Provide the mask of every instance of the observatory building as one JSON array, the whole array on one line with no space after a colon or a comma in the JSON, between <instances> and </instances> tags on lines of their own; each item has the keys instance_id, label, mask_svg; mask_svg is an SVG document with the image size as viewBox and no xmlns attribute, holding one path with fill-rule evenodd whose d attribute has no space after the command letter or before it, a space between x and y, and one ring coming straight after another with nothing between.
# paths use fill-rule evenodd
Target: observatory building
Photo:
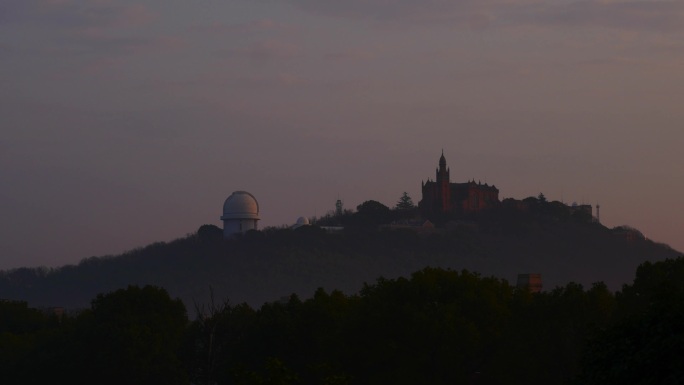
<instances>
[{"instance_id":1,"label":"observatory building","mask_svg":"<svg viewBox=\"0 0 684 385\"><path fill-rule=\"evenodd\" d=\"M295 224L291 226L292 229L296 229L301 227L304 226L309 226L310 224L309 219L303 216L298 218Z\"/></svg>"},{"instance_id":2,"label":"observatory building","mask_svg":"<svg viewBox=\"0 0 684 385\"><path fill-rule=\"evenodd\" d=\"M234 191L225 201L223 207L223 214L220 219L223 221L224 233L224 237L227 238L239 233L243 233L249 230L256 230L258 226L259 216L259 206L257 201L251 193L244 191Z\"/></svg>"}]
</instances>

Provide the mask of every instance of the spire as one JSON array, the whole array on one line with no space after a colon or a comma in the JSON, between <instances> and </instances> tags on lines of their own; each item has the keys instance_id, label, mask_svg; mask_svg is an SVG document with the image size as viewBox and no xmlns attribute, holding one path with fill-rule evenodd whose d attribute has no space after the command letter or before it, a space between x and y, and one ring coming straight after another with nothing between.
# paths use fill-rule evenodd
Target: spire
<instances>
[{"instance_id":1,"label":"spire","mask_svg":"<svg viewBox=\"0 0 684 385\"><path fill-rule=\"evenodd\" d=\"M443 153L443 149L442 148L442 153L440 158L439 161L439 165L440 169L446 168L446 160Z\"/></svg>"},{"instance_id":2,"label":"spire","mask_svg":"<svg viewBox=\"0 0 684 385\"><path fill-rule=\"evenodd\" d=\"M449 184L449 171L446 166L446 160L443 153L443 149L439 161L439 166L436 172L436 179L437 183L444 184Z\"/></svg>"}]
</instances>

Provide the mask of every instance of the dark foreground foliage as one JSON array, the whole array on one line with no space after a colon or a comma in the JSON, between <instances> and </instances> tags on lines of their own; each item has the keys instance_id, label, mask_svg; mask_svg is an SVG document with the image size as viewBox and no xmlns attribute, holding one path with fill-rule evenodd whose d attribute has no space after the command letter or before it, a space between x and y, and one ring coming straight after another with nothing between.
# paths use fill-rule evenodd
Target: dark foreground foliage
<instances>
[{"instance_id":1,"label":"dark foreground foliage","mask_svg":"<svg viewBox=\"0 0 684 385\"><path fill-rule=\"evenodd\" d=\"M537 294L515 289L505 281L468 272L425 267L408 278L382 279L364 286L357 295L319 289L306 301L294 296L258 308L212 299L195 307L195 321L189 321L182 302L171 299L163 288L133 286L95 297L89 309L76 314L58 317L27 307L24 302L0 301L0 365L3 369L3 383L136 384L428 384L675 384L684 381L682 366L684 334L684 258L640 265L634 282L615 295L600 282L587 289L575 283Z\"/></svg>"},{"instance_id":2,"label":"dark foreground foliage","mask_svg":"<svg viewBox=\"0 0 684 385\"><path fill-rule=\"evenodd\" d=\"M684 294L684 257L654 263L647 262L638 267L633 285L626 286L617 296L618 315L617 321L591 341L584 360L583 383L590 385L595 384L607 385L618 384L680 384L684 382Z\"/></svg>"},{"instance_id":3,"label":"dark foreground foliage","mask_svg":"<svg viewBox=\"0 0 684 385\"><path fill-rule=\"evenodd\" d=\"M0 302L0 313L5 321L0 327L0 355L3 372L3 383L10 384L62 383L67 384L186 384L188 377L179 355L182 342L187 331L188 321L185 308L180 300L172 300L163 289L150 286L142 288L133 286L110 293L98 295L92 302L92 307L75 316L64 315L59 317L47 310L43 312L27 308L23 302ZM29 327L23 327L12 319L33 319ZM43 316L44 322L36 323L37 315Z\"/></svg>"}]
</instances>

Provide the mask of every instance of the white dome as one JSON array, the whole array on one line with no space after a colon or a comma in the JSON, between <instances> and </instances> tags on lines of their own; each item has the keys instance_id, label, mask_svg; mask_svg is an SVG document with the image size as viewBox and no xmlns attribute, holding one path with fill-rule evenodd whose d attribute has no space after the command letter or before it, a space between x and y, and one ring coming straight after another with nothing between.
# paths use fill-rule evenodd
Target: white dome
<instances>
[{"instance_id":1,"label":"white dome","mask_svg":"<svg viewBox=\"0 0 684 385\"><path fill-rule=\"evenodd\" d=\"M257 201L253 195L245 191L234 191L225 201L223 207L223 213L222 220L229 219L259 219L259 206Z\"/></svg>"},{"instance_id":2,"label":"white dome","mask_svg":"<svg viewBox=\"0 0 684 385\"><path fill-rule=\"evenodd\" d=\"M308 225L310 224L308 218L304 217L299 217L296 222L296 224L301 226L302 225Z\"/></svg>"}]
</instances>

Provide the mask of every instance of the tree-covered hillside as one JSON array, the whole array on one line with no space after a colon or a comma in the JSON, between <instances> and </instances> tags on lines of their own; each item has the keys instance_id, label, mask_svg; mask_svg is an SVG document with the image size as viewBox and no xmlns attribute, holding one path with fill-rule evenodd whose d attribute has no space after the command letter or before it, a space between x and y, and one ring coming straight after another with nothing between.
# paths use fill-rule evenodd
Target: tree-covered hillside
<instances>
[{"instance_id":1,"label":"tree-covered hillside","mask_svg":"<svg viewBox=\"0 0 684 385\"><path fill-rule=\"evenodd\" d=\"M346 229L340 233L329 233L316 226L305 226L295 230L271 228L261 231L252 231L237 239L223 240L220 229L210 225L202 226L197 233L168 243L157 243L116 256L87 258L78 264L53 269L39 268L24 268L0 272L0 298L28 301L31 306L61 306L69 308L84 308L96 294L134 285L153 285L166 288L172 296L181 298L187 306L208 299L210 286L217 296L257 306L295 293L303 297L319 288L353 293L365 282L374 282L378 277L393 278L408 275L427 266L468 270L514 282L519 273L541 273L545 290L576 281L587 286L601 280L613 291L629 281L640 262L661 260L678 256L676 251L641 237L627 237L624 232L609 229L592 221L590 216L570 212L567 207L556 202L535 201L524 211L503 207L466 220L438 223L435 229L382 225L388 222L411 224L410 211L384 210L378 202L361 205L356 213L345 212L341 220Z\"/></svg>"}]
</instances>

